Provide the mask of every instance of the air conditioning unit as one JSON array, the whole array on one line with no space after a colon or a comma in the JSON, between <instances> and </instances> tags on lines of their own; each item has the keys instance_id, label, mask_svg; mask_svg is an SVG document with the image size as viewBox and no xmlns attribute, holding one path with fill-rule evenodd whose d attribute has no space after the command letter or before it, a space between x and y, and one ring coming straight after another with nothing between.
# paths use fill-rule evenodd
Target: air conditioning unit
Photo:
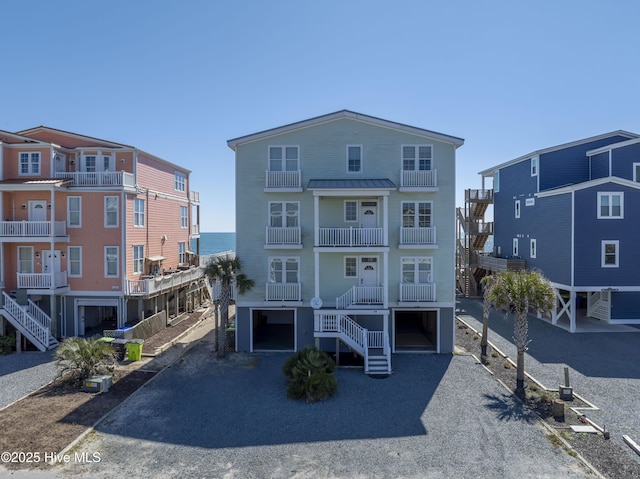
<instances>
[{"instance_id":1,"label":"air conditioning unit","mask_svg":"<svg viewBox=\"0 0 640 479\"><path fill-rule=\"evenodd\" d=\"M112 385L112 376L108 375L101 375L97 376L92 376L83 381L83 390L87 392L107 392Z\"/></svg>"}]
</instances>

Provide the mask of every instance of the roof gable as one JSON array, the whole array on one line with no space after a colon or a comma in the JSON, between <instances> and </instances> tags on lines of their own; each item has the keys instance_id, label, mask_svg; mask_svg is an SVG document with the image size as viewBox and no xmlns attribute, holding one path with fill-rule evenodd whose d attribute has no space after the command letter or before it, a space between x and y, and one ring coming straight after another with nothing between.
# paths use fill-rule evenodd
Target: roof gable
<instances>
[{"instance_id":1,"label":"roof gable","mask_svg":"<svg viewBox=\"0 0 640 479\"><path fill-rule=\"evenodd\" d=\"M640 189L640 183L630 180L614 176L610 176L587 181L571 185L561 187L537 193L536 194L537 197L544 197L570 193L576 191L591 188L610 183L632 188L636 189Z\"/></svg>"},{"instance_id":2,"label":"roof gable","mask_svg":"<svg viewBox=\"0 0 640 479\"><path fill-rule=\"evenodd\" d=\"M231 149L236 150L236 147L243 144L298 130L341 119L348 118L370 124L414 134L431 138L448 143L453 144L456 148L463 145L464 140L460 138L387 120L358 113L348 110L343 110L293 123L279 127L228 140L227 144Z\"/></svg>"},{"instance_id":3,"label":"roof gable","mask_svg":"<svg viewBox=\"0 0 640 479\"><path fill-rule=\"evenodd\" d=\"M117 148L122 148L133 149L134 147L127 145L84 135L44 126L39 126L16 133L22 136L38 139L38 140L59 145L63 147L72 149L82 147L94 147Z\"/></svg>"}]
</instances>

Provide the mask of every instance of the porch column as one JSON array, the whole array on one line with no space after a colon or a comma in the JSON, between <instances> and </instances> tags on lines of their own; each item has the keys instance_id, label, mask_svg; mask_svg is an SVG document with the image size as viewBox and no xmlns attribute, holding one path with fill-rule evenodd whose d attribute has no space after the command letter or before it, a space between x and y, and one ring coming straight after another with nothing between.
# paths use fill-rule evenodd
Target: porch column
<instances>
[{"instance_id":1,"label":"porch column","mask_svg":"<svg viewBox=\"0 0 640 479\"><path fill-rule=\"evenodd\" d=\"M319 246L319 196L315 195L314 196L314 246Z\"/></svg>"},{"instance_id":2,"label":"porch column","mask_svg":"<svg viewBox=\"0 0 640 479\"><path fill-rule=\"evenodd\" d=\"M389 273L388 260L389 254L386 250L383 254L383 285L382 283L383 289L383 307L388 308L389 281Z\"/></svg>"},{"instance_id":3,"label":"porch column","mask_svg":"<svg viewBox=\"0 0 640 479\"><path fill-rule=\"evenodd\" d=\"M553 325L557 325L558 317L558 301L560 301L560 296L559 289L554 288L555 298L556 300L552 309L552 323Z\"/></svg>"},{"instance_id":4,"label":"porch column","mask_svg":"<svg viewBox=\"0 0 640 479\"><path fill-rule=\"evenodd\" d=\"M570 293L568 312L570 320L570 332L575 334L576 328L576 292L572 290Z\"/></svg>"},{"instance_id":5,"label":"porch column","mask_svg":"<svg viewBox=\"0 0 640 479\"><path fill-rule=\"evenodd\" d=\"M139 298L137 302L138 310L138 317L140 321L144 319L143 302L143 300Z\"/></svg>"},{"instance_id":6,"label":"porch column","mask_svg":"<svg viewBox=\"0 0 640 479\"><path fill-rule=\"evenodd\" d=\"M314 297L320 298L320 291L319 293L320 288L319 271L319 253L315 251L314 256Z\"/></svg>"},{"instance_id":7,"label":"porch column","mask_svg":"<svg viewBox=\"0 0 640 479\"><path fill-rule=\"evenodd\" d=\"M383 244L387 246L389 245L388 236L388 196L383 196Z\"/></svg>"},{"instance_id":8,"label":"porch column","mask_svg":"<svg viewBox=\"0 0 640 479\"><path fill-rule=\"evenodd\" d=\"M50 306L51 328L51 335L57 338L58 336L58 325L57 304L56 297L53 293L49 296L50 300Z\"/></svg>"}]
</instances>

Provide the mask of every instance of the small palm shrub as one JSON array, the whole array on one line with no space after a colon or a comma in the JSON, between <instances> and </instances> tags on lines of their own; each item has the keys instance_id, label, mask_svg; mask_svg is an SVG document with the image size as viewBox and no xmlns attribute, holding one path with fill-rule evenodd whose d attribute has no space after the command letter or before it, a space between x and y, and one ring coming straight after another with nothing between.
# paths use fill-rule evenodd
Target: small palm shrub
<instances>
[{"instance_id":1,"label":"small palm shrub","mask_svg":"<svg viewBox=\"0 0 640 479\"><path fill-rule=\"evenodd\" d=\"M0 337L0 354L7 355L12 353L14 348L16 344L16 340L14 335L8 335Z\"/></svg>"},{"instance_id":2,"label":"small palm shrub","mask_svg":"<svg viewBox=\"0 0 640 479\"><path fill-rule=\"evenodd\" d=\"M307 346L286 360L283 366L283 373L288 377L287 394L292 399L304 399L308 402L314 402L326 399L336 394L337 390L337 380L335 376L335 362L324 352L319 350L314 346Z\"/></svg>"},{"instance_id":3,"label":"small palm shrub","mask_svg":"<svg viewBox=\"0 0 640 479\"><path fill-rule=\"evenodd\" d=\"M97 338L85 338L71 337L63 340L56 350L55 356L59 370L60 368L59 377L66 376L68 379L81 381L95 374L103 374L112 372L116 361L116 351L112 345Z\"/></svg>"}]
</instances>

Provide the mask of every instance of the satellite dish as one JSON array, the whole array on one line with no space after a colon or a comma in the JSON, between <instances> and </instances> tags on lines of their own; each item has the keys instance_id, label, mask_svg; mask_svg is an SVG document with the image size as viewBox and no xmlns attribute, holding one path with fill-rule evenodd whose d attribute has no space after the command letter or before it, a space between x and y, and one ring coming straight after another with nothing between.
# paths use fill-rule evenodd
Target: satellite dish
<instances>
[{"instance_id":1,"label":"satellite dish","mask_svg":"<svg viewBox=\"0 0 640 479\"><path fill-rule=\"evenodd\" d=\"M313 309L319 309L321 308L323 303L320 297L314 297L310 300L310 304Z\"/></svg>"}]
</instances>

